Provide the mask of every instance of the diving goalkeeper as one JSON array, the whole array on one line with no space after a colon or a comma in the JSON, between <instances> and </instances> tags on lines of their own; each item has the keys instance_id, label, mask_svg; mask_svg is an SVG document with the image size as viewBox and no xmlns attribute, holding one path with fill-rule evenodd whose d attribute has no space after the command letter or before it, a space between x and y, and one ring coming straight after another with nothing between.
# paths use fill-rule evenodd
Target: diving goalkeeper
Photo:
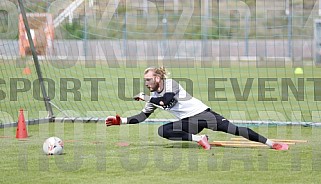
<instances>
[{"instance_id":1,"label":"diving goalkeeper","mask_svg":"<svg viewBox=\"0 0 321 184\"><path fill-rule=\"evenodd\" d=\"M142 92L133 98L138 101L146 101L145 106L139 114L126 118L122 118L118 115L114 116L110 116L106 118L106 125L109 126L113 125L134 124L142 122L146 119L158 108L165 110L170 112L179 119L176 121L165 124L159 127L158 132L159 136L171 140L188 141L192 141L196 142L206 150L212 148L208 142L208 136L198 134L204 129L210 129L214 131L220 131L246 138L252 141L259 142L267 145L271 148L277 150L288 150L288 145L283 143L274 142L255 132L249 128L236 126L219 114L215 112L209 107L199 100L188 94L182 86L173 79L166 78L166 69L162 68L147 68L144 72L144 78L145 86L151 91L150 95L146 95Z\"/></svg>"}]
</instances>

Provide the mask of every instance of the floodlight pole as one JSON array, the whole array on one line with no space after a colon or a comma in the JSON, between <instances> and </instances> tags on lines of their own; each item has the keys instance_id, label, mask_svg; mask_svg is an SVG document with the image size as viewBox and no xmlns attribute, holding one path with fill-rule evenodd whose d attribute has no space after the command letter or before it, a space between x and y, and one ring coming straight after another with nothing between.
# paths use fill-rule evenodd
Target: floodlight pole
<instances>
[{"instance_id":1,"label":"floodlight pole","mask_svg":"<svg viewBox=\"0 0 321 184\"><path fill-rule=\"evenodd\" d=\"M85 0L84 5L84 34L83 38L84 44L84 50L85 60L87 60L87 47L88 43L87 38L87 28L88 30L87 25L87 15L86 10L87 12L87 7L86 7L87 5Z\"/></svg>"},{"instance_id":2,"label":"floodlight pole","mask_svg":"<svg viewBox=\"0 0 321 184\"><path fill-rule=\"evenodd\" d=\"M165 59L167 52L168 46L167 42L168 44L167 36L168 38L168 26L167 13L164 11L166 10L165 5L165 0L163 3L163 13L162 17L163 16L162 20L163 36L163 45L162 43L163 56Z\"/></svg>"},{"instance_id":3,"label":"floodlight pole","mask_svg":"<svg viewBox=\"0 0 321 184\"><path fill-rule=\"evenodd\" d=\"M288 19L288 57L292 58L292 21L293 6L292 2L290 7L290 0L286 0L286 8L285 13Z\"/></svg>"},{"instance_id":4,"label":"floodlight pole","mask_svg":"<svg viewBox=\"0 0 321 184\"><path fill-rule=\"evenodd\" d=\"M321 0L319 0L319 6L318 15L321 16Z\"/></svg>"},{"instance_id":5,"label":"floodlight pole","mask_svg":"<svg viewBox=\"0 0 321 184\"><path fill-rule=\"evenodd\" d=\"M40 67L38 58L35 47L33 41L30 31L30 29L27 18L26 14L22 0L18 0L18 2L21 13L25 27L29 43L33 58L37 74L41 90L43 96L46 109L48 113L48 117L51 118L53 118L53 113L52 108L50 103L50 99L47 95L47 93L43 81L44 83L43 78Z\"/></svg>"},{"instance_id":6,"label":"floodlight pole","mask_svg":"<svg viewBox=\"0 0 321 184\"><path fill-rule=\"evenodd\" d=\"M202 1L201 8L202 12L201 13L201 22L202 42L201 40L202 48L202 57L208 57L209 53L208 55L208 35L209 17L210 17L209 14L210 7L209 6L209 0L204 0L206 1Z\"/></svg>"},{"instance_id":7,"label":"floodlight pole","mask_svg":"<svg viewBox=\"0 0 321 184\"><path fill-rule=\"evenodd\" d=\"M245 17L245 36L244 34L245 38L244 36L245 42L245 53L244 55L248 57L249 55L249 32L250 22L249 24L250 20L250 13L248 12L246 12Z\"/></svg>"},{"instance_id":8,"label":"floodlight pole","mask_svg":"<svg viewBox=\"0 0 321 184\"><path fill-rule=\"evenodd\" d=\"M124 24L122 29L123 35L123 55L126 61L128 57L127 56L127 6L126 4L126 9L124 19Z\"/></svg>"}]
</instances>

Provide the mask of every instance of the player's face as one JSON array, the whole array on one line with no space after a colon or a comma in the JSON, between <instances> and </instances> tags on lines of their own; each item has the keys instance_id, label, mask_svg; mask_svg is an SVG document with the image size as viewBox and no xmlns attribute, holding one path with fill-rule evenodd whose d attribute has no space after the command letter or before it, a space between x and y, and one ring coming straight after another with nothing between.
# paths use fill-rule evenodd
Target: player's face
<instances>
[{"instance_id":1,"label":"player's face","mask_svg":"<svg viewBox=\"0 0 321 184\"><path fill-rule=\"evenodd\" d=\"M152 92L157 91L159 87L159 77L154 76L154 72L152 71L150 71L144 75L145 86Z\"/></svg>"}]
</instances>

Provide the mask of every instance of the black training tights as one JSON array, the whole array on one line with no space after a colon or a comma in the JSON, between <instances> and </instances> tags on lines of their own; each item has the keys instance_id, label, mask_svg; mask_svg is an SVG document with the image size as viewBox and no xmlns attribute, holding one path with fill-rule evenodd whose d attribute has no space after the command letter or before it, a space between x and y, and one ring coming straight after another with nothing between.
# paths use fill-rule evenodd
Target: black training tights
<instances>
[{"instance_id":1,"label":"black training tights","mask_svg":"<svg viewBox=\"0 0 321 184\"><path fill-rule=\"evenodd\" d=\"M210 129L214 131L220 131L224 132L238 136L241 136L252 141L258 142L265 143L267 139L261 135L246 127L240 127L235 125L220 115L208 109L208 110L204 111L201 113L194 116L183 119L178 121L165 124L159 127L158 133L161 137L172 140L176 140L191 141L192 139L192 134L197 134L201 132L205 128Z\"/></svg>"}]
</instances>

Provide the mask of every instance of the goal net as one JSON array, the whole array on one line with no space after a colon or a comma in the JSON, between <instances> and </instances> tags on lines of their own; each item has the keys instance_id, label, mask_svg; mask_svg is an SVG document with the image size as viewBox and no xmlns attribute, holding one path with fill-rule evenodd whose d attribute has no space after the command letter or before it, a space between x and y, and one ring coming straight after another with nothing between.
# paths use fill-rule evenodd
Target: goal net
<instances>
[{"instance_id":1,"label":"goal net","mask_svg":"<svg viewBox=\"0 0 321 184\"><path fill-rule=\"evenodd\" d=\"M30 29L26 30L17 1L3 0L0 3L0 110L1 123L15 122L20 107L26 111L28 120L48 117L48 103L52 109L52 115L57 118L87 118L88 120L118 114L124 117L139 113L145 103L132 100L133 96L142 91L147 92L143 82L143 72L145 68L152 66L158 67L163 66L170 72L170 77L175 79L192 95L201 100L215 111L236 122L241 122L307 124L320 122L321 81L320 62L320 19L319 1L235 0L202 1L190 0L103 0L23 0ZM164 111L158 110L149 120L167 121L175 117ZM28 30L35 46L36 56L31 51ZM38 79L40 71L42 78ZM42 84L46 93L43 93Z\"/></svg>"}]
</instances>

